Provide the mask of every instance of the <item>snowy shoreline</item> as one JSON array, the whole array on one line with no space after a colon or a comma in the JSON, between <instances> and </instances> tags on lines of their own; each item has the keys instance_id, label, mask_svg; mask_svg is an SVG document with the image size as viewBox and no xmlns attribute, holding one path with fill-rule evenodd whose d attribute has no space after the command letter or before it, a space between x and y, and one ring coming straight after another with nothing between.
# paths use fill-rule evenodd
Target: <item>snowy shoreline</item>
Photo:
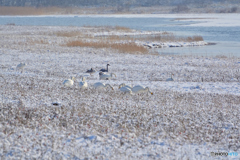
<instances>
[{"instance_id":1,"label":"snowy shoreline","mask_svg":"<svg viewBox=\"0 0 240 160\"><path fill-rule=\"evenodd\" d=\"M200 46L209 45L209 43L203 41L200 41L196 42L169 42L163 43L155 42L143 43L143 46L145 46L151 49L152 48L160 48L175 47L189 47Z\"/></svg>"}]
</instances>

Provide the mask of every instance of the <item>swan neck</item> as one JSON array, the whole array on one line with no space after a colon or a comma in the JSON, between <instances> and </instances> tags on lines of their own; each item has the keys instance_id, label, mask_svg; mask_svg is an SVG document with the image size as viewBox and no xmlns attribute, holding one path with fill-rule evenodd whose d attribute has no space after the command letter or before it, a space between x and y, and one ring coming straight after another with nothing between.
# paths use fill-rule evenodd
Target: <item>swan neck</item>
<instances>
[{"instance_id":1,"label":"swan neck","mask_svg":"<svg viewBox=\"0 0 240 160\"><path fill-rule=\"evenodd\" d=\"M106 86L112 87L110 84L106 84L105 87L108 87Z\"/></svg>"}]
</instances>

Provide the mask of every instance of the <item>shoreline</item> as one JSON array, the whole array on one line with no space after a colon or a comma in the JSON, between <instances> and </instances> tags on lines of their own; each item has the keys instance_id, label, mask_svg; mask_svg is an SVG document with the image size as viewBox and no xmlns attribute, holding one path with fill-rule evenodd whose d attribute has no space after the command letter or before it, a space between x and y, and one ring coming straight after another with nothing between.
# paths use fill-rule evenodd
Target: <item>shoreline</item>
<instances>
[{"instance_id":1,"label":"shoreline","mask_svg":"<svg viewBox=\"0 0 240 160\"><path fill-rule=\"evenodd\" d=\"M208 43L203 41L202 36L184 37L179 37L170 32L154 31L140 31L118 26L113 27L109 26L97 27L79 27L41 26L27 26L27 28L31 31L20 31L18 36L7 34L7 37L14 39L16 44L30 44L34 46L38 45L43 47L50 44L54 42L54 43L60 47L62 46L75 47L86 47L111 48L121 50L125 48L125 47L129 48L129 52L136 52L142 52L149 55L149 51L148 51L143 48L149 49L153 48L182 47L188 47L201 46L208 45ZM26 26L2 25L1 28L4 30L8 30L7 28L14 30L14 28L19 31L22 27L26 29ZM28 39L33 39L26 42L19 36L21 35ZM41 28L47 29L45 31L37 31ZM62 41L57 40L55 36L56 36ZM35 30L34 33L27 33L32 31ZM131 47L126 45L131 44ZM118 46L113 47L117 44ZM45 36L48 37L44 39ZM123 52L128 52L127 50ZM1 34L5 35L5 33ZM82 40L84 37L84 41ZM133 50L136 49L136 51Z\"/></svg>"}]
</instances>

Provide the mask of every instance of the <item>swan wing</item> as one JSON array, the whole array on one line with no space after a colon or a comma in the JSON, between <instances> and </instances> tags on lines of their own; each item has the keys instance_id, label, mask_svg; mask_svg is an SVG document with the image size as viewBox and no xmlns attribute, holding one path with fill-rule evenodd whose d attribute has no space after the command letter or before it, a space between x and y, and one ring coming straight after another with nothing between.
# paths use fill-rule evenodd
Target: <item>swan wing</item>
<instances>
[{"instance_id":1,"label":"swan wing","mask_svg":"<svg viewBox=\"0 0 240 160\"><path fill-rule=\"evenodd\" d=\"M95 88L101 88L105 86L105 84L100 82L98 82L93 85Z\"/></svg>"},{"instance_id":2,"label":"swan wing","mask_svg":"<svg viewBox=\"0 0 240 160\"><path fill-rule=\"evenodd\" d=\"M87 82L79 82L80 89L81 88L87 88L88 86Z\"/></svg>"},{"instance_id":3,"label":"swan wing","mask_svg":"<svg viewBox=\"0 0 240 160\"><path fill-rule=\"evenodd\" d=\"M134 86L132 89L132 92L137 93L143 92L144 90L146 88L140 85L136 85L138 86Z\"/></svg>"},{"instance_id":4,"label":"swan wing","mask_svg":"<svg viewBox=\"0 0 240 160\"><path fill-rule=\"evenodd\" d=\"M63 83L64 85L68 87L73 85L73 81L69 79L67 81L66 79Z\"/></svg>"}]
</instances>

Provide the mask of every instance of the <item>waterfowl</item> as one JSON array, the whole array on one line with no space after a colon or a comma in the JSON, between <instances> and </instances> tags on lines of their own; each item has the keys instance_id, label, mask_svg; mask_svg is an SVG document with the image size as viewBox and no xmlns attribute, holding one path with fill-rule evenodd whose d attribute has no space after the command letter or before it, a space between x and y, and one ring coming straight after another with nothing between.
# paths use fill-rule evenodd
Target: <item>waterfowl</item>
<instances>
[{"instance_id":1,"label":"waterfowl","mask_svg":"<svg viewBox=\"0 0 240 160\"><path fill-rule=\"evenodd\" d=\"M17 65L16 70L21 70L21 72L23 72L25 67L28 65L25 63L21 63Z\"/></svg>"},{"instance_id":2,"label":"waterfowl","mask_svg":"<svg viewBox=\"0 0 240 160\"><path fill-rule=\"evenodd\" d=\"M106 66L107 69L102 69L99 71L104 72L108 72L108 65L109 66L111 65L107 64L107 68Z\"/></svg>"},{"instance_id":3,"label":"waterfowl","mask_svg":"<svg viewBox=\"0 0 240 160\"><path fill-rule=\"evenodd\" d=\"M132 89L132 92L136 94L139 93L143 93L147 92L151 94L152 95L153 95L152 91L151 93L148 87L144 87L140 85L136 85L138 86L134 86Z\"/></svg>"},{"instance_id":4,"label":"waterfowl","mask_svg":"<svg viewBox=\"0 0 240 160\"><path fill-rule=\"evenodd\" d=\"M121 87L119 90L125 94L128 94L126 93L131 94L132 94L132 90L128 87Z\"/></svg>"},{"instance_id":5,"label":"waterfowl","mask_svg":"<svg viewBox=\"0 0 240 160\"><path fill-rule=\"evenodd\" d=\"M108 74L101 72L99 74L100 80L108 80L112 79L112 78L114 74L116 78L116 75L114 73Z\"/></svg>"},{"instance_id":6,"label":"waterfowl","mask_svg":"<svg viewBox=\"0 0 240 160\"><path fill-rule=\"evenodd\" d=\"M53 102L52 105L57 106L61 105L61 103L59 102Z\"/></svg>"},{"instance_id":7,"label":"waterfowl","mask_svg":"<svg viewBox=\"0 0 240 160\"><path fill-rule=\"evenodd\" d=\"M174 74L171 74L171 78L166 79L166 81L174 81L172 77Z\"/></svg>"},{"instance_id":8,"label":"waterfowl","mask_svg":"<svg viewBox=\"0 0 240 160\"><path fill-rule=\"evenodd\" d=\"M85 89L89 86L88 85L86 81L85 77L82 77L82 81L80 82L79 83L80 89Z\"/></svg>"},{"instance_id":9,"label":"waterfowl","mask_svg":"<svg viewBox=\"0 0 240 160\"><path fill-rule=\"evenodd\" d=\"M95 71L92 67L91 69L86 71L86 73L90 73L90 75L94 74L96 71L96 69Z\"/></svg>"},{"instance_id":10,"label":"waterfowl","mask_svg":"<svg viewBox=\"0 0 240 160\"><path fill-rule=\"evenodd\" d=\"M98 83L94 83L94 85L93 85L95 89L100 89L109 87L113 90L114 90L112 86L110 84L106 84L101 82L96 82Z\"/></svg>"},{"instance_id":11,"label":"waterfowl","mask_svg":"<svg viewBox=\"0 0 240 160\"><path fill-rule=\"evenodd\" d=\"M73 86L75 79L75 77L71 77L71 79L64 80L63 85L67 86L65 87L69 87Z\"/></svg>"},{"instance_id":12,"label":"waterfowl","mask_svg":"<svg viewBox=\"0 0 240 160\"><path fill-rule=\"evenodd\" d=\"M123 87L128 87L126 88L132 89L132 86L131 85L127 85L124 83L123 83L119 85L119 89Z\"/></svg>"}]
</instances>

